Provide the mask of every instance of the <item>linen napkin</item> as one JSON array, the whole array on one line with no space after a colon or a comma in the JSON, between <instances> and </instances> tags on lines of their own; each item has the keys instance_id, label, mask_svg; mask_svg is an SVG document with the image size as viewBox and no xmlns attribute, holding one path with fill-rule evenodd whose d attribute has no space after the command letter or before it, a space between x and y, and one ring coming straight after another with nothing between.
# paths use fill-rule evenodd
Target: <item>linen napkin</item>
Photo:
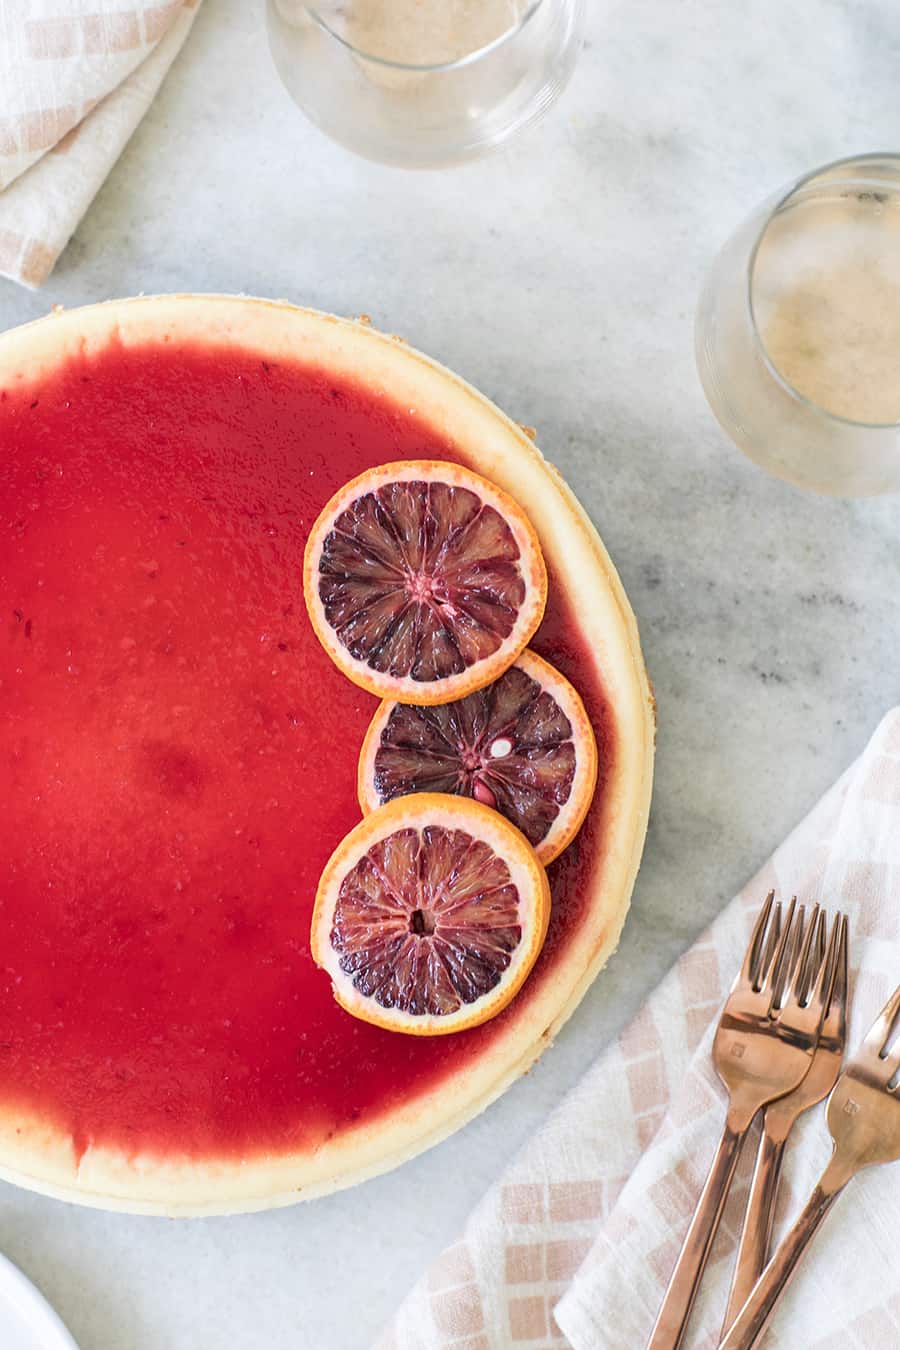
<instances>
[{"instance_id":1,"label":"linen napkin","mask_svg":"<svg viewBox=\"0 0 900 1350\"><path fill-rule=\"evenodd\" d=\"M635 1350L645 1346L723 1124L725 1096L711 1066L710 1049L720 1006L736 974L760 904L770 888L849 913L852 1002L847 1049L855 1047L900 979L900 707L885 717L864 752L658 987L620 1039L601 1056L474 1211L460 1241L444 1252L407 1298L379 1343L378 1350ZM900 1166L872 1168L855 1179L830 1213L761 1343L768 1350L859 1350L900 1345ZM717 1346L756 1141L749 1140L684 1345L705 1350ZM831 1153L822 1107L804 1115L790 1140L776 1221L776 1239L804 1202Z\"/></svg>"},{"instance_id":2,"label":"linen napkin","mask_svg":"<svg viewBox=\"0 0 900 1350\"><path fill-rule=\"evenodd\" d=\"M200 0L0 0L0 274L31 287L41 286L94 197L154 97L191 28Z\"/></svg>"}]
</instances>

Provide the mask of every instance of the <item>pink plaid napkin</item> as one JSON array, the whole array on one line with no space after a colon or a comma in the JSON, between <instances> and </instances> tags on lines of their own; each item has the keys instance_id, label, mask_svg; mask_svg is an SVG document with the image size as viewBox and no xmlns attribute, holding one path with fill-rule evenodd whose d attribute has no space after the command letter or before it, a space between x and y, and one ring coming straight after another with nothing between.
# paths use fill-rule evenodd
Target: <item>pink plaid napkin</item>
<instances>
[{"instance_id":1,"label":"pink plaid napkin","mask_svg":"<svg viewBox=\"0 0 900 1350\"><path fill-rule=\"evenodd\" d=\"M380 1350L638 1350L645 1345L721 1129L725 1096L711 1068L710 1051L718 1011L739 965L756 912L768 889L846 910L850 916L852 983L850 1046L858 1041L900 978L900 708L886 716L864 752L699 941L683 956L620 1039L602 1055L472 1214L461 1240L445 1252L411 1292L378 1344ZM769 1350L869 1350L876 1346L900 1346L900 1165L864 1172L837 1203L761 1343ZM745 1153L686 1341L686 1350L711 1350L718 1342L755 1140ZM809 1193L829 1155L830 1143L821 1108L803 1117L789 1145L775 1238Z\"/></svg>"},{"instance_id":2,"label":"pink plaid napkin","mask_svg":"<svg viewBox=\"0 0 900 1350\"><path fill-rule=\"evenodd\" d=\"M190 30L200 0L0 0L0 273L33 288L41 285L151 102Z\"/></svg>"}]
</instances>

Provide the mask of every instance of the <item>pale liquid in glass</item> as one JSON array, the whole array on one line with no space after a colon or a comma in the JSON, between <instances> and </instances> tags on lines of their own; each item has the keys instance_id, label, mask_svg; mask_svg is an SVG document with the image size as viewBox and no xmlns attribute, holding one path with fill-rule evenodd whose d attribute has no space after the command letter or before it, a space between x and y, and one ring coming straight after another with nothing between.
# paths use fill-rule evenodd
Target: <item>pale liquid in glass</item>
<instances>
[{"instance_id":1,"label":"pale liquid in glass","mask_svg":"<svg viewBox=\"0 0 900 1350\"><path fill-rule=\"evenodd\" d=\"M769 224L760 243L753 272L752 293L756 324L768 357L783 379L800 395L835 416L861 423L882 424L900 421L900 193L890 187L813 186L799 190Z\"/></svg>"},{"instance_id":2,"label":"pale liquid in glass","mask_svg":"<svg viewBox=\"0 0 900 1350\"><path fill-rule=\"evenodd\" d=\"M325 0L314 7L332 30L360 51L380 59L416 66L441 64L456 61L490 44L516 25L530 6L533 0Z\"/></svg>"},{"instance_id":3,"label":"pale liquid in glass","mask_svg":"<svg viewBox=\"0 0 900 1350\"><path fill-rule=\"evenodd\" d=\"M297 103L322 129L342 143L371 158L408 166L438 166L483 153L543 114L563 88L575 63L579 41L583 0L320 0L316 5L294 0L267 0L270 43L278 72Z\"/></svg>"}]
</instances>

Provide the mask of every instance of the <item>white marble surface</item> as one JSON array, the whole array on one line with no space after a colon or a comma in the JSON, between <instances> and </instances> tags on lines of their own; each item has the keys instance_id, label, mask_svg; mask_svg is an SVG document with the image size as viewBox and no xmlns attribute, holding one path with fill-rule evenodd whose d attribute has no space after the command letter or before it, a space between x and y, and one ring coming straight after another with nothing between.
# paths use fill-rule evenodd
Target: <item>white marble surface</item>
<instances>
[{"instance_id":1,"label":"white marble surface","mask_svg":"<svg viewBox=\"0 0 900 1350\"><path fill-rule=\"evenodd\" d=\"M521 421L532 424L600 526L636 609L659 702L658 785L646 855L621 950L541 1065L483 1117L446 1144L394 1174L310 1206L245 1218L174 1223L80 1211L0 1185L0 1248L32 1275L66 1319L84 1350L364 1349L427 1261L452 1237L486 1186L679 953L859 749L884 710L899 698L897 615L900 592L900 500L836 501L806 496L765 476L729 446L705 407L692 364L692 315L701 274L716 246L751 204L797 172L844 153L890 148L900 125L900 48L894 0L731 1L591 0L589 44L571 89L546 123L496 159L442 174L407 175L360 162L323 139L288 102L269 62L259 2L207 0L186 50L43 293L32 295L0 281L0 328L41 315L53 301L71 305L135 291L194 289L282 296L347 314L363 311L461 372Z\"/></svg>"}]
</instances>

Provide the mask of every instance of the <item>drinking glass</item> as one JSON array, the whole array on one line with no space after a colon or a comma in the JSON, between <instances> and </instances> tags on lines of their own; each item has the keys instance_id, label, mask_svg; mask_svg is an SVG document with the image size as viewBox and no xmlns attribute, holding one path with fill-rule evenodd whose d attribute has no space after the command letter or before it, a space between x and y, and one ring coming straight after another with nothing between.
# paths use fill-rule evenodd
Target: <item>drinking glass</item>
<instances>
[{"instance_id":1,"label":"drinking glass","mask_svg":"<svg viewBox=\"0 0 900 1350\"><path fill-rule=\"evenodd\" d=\"M900 490L900 155L885 153L845 158L805 175L764 202L728 240L710 272L701 296L696 324L696 354L700 377L711 407L724 429L748 456L767 470L800 486L835 495L861 496Z\"/></svg>"},{"instance_id":2,"label":"drinking glass","mask_svg":"<svg viewBox=\"0 0 900 1350\"><path fill-rule=\"evenodd\" d=\"M572 72L581 42L584 0L317 0L267 0L269 42L277 69L291 96L314 123L336 140L367 158L405 167L438 167L482 154L543 114L558 96Z\"/></svg>"}]
</instances>

